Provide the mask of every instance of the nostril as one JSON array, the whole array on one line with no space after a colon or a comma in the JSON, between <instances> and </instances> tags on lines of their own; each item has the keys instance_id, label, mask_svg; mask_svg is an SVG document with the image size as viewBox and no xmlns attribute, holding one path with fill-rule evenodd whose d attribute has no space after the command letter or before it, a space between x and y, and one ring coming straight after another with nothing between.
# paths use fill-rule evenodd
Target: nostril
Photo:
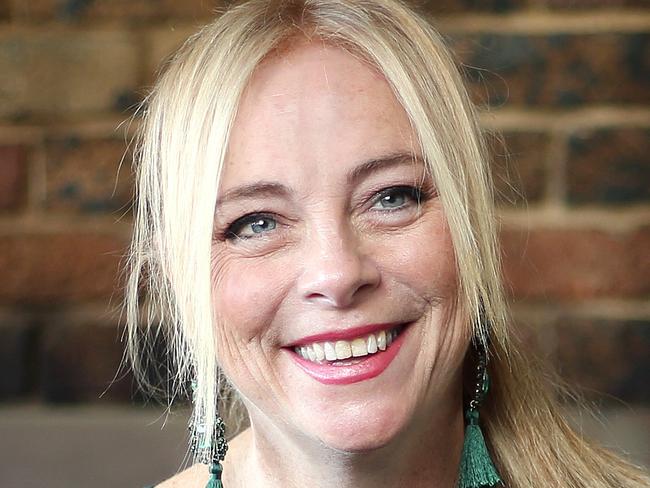
<instances>
[{"instance_id":1,"label":"nostril","mask_svg":"<svg viewBox=\"0 0 650 488\"><path fill-rule=\"evenodd\" d=\"M310 280L305 276L302 286L304 300L311 302L339 308L348 307L354 303L359 301L361 296L365 296L378 286L379 281L378 274L376 276L361 269L357 270L353 270L348 273L337 272L328 274L324 272L320 272Z\"/></svg>"},{"instance_id":2,"label":"nostril","mask_svg":"<svg viewBox=\"0 0 650 488\"><path fill-rule=\"evenodd\" d=\"M337 308L345 308L350 305L351 301L347 296L335 295L336 294L326 295L318 293L313 293L306 297L309 302L316 303Z\"/></svg>"}]
</instances>

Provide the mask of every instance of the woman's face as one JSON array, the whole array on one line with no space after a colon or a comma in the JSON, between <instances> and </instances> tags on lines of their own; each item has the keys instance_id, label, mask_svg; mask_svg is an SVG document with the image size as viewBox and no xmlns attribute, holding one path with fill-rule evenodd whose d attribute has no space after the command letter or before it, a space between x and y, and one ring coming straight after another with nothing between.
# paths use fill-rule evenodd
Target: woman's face
<instances>
[{"instance_id":1,"label":"woman's face","mask_svg":"<svg viewBox=\"0 0 650 488\"><path fill-rule=\"evenodd\" d=\"M342 49L304 42L278 57L268 58L255 73L245 93L234 124L219 190L213 249L213 290L220 364L246 402L255 432L295 441L318 440L331 447L350 452L380 447L429 416L461 407L461 364L468 342L466 327L453 317L457 280L453 250L446 219L433 182L425 173L415 136L406 114L382 76Z\"/></svg>"}]
</instances>

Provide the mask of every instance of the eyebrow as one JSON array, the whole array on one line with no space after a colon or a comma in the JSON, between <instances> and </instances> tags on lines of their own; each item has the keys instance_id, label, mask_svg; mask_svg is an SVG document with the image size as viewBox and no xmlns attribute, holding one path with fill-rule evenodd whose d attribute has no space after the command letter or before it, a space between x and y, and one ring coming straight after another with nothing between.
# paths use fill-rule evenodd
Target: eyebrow
<instances>
[{"instance_id":1,"label":"eyebrow","mask_svg":"<svg viewBox=\"0 0 650 488\"><path fill-rule=\"evenodd\" d=\"M357 183L368 175L381 169L386 169L392 167L409 163L413 164L416 163L424 164L422 158L412 153L401 152L397 152L377 158L371 159L364 162L355 167L347 176L347 183L350 185Z\"/></svg>"},{"instance_id":2,"label":"eyebrow","mask_svg":"<svg viewBox=\"0 0 650 488\"><path fill-rule=\"evenodd\" d=\"M408 152L397 152L366 160L354 167L354 169L348 173L346 180L348 185L352 185L367 177L369 174L392 167L409 163L417 163L424 164L422 158L415 154ZM216 206L218 207L224 203L254 197L291 197L292 189L278 182L261 180L253 183L247 184L230 189L225 192L217 199Z\"/></svg>"}]
</instances>

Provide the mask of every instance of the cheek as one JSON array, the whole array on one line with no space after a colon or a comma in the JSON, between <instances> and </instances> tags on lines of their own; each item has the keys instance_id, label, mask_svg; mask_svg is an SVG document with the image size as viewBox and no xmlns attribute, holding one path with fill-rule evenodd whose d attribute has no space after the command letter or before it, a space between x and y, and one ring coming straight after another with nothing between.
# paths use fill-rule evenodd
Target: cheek
<instances>
[{"instance_id":1,"label":"cheek","mask_svg":"<svg viewBox=\"0 0 650 488\"><path fill-rule=\"evenodd\" d=\"M234 340L248 344L262 338L282 299L283 287L282 283L283 275L280 270L271 260L238 258L218 254L213 258L212 275L213 279L212 286L215 315L221 330L217 332L230 341Z\"/></svg>"},{"instance_id":2,"label":"cheek","mask_svg":"<svg viewBox=\"0 0 650 488\"><path fill-rule=\"evenodd\" d=\"M415 231L410 239L403 239L403 243L392 257L394 263L393 274L399 276L401 281L408 283L411 288L424 298L437 299L449 299L456 296L457 290L457 272L452 242L446 223L436 222Z\"/></svg>"}]
</instances>

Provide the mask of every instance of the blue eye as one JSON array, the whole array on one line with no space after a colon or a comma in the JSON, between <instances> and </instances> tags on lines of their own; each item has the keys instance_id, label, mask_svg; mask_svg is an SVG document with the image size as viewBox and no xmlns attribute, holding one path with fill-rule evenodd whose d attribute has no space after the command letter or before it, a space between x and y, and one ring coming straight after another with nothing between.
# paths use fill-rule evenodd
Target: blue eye
<instances>
[{"instance_id":1,"label":"blue eye","mask_svg":"<svg viewBox=\"0 0 650 488\"><path fill-rule=\"evenodd\" d=\"M410 199L417 202L421 202L421 190L417 188L409 186L395 186L382 191L377 200L383 208L390 210L400 209L408 204L407 200Z\"/></svg>"},{"instance_id":2,"label":"blue eye","mask_svg":"<svg viewBox=\"0 0 650 488\"><path fill-rule=\"evenodd\" d=\"M276 229L278 224L277 220L271 214L261 213L251 213L236 220L223 232L222 238L229 240L243 240L255 238L262 236ZM378 191L377 196L374 201L376 206L378 202L381 206L380 211L387 212L394 212L408 208L415 202L420 203L423 198L423 191L418 188L410 186L395 186Z\"/></svg>"},{"instance_id":3,"label":"blue eye","mask_svg":"<svg viewBox=\"0 0 650 488\"><path fill-rule=\"evenodd\" d=\"M230 225L226 231L225 234L228 239L246 239L254 237L276 228L277 223L275 219L268 215L260 214L250 214L237 220ZM241 232L247 227L250 229L250 233Z\"/></svg>"}]
</instances>

